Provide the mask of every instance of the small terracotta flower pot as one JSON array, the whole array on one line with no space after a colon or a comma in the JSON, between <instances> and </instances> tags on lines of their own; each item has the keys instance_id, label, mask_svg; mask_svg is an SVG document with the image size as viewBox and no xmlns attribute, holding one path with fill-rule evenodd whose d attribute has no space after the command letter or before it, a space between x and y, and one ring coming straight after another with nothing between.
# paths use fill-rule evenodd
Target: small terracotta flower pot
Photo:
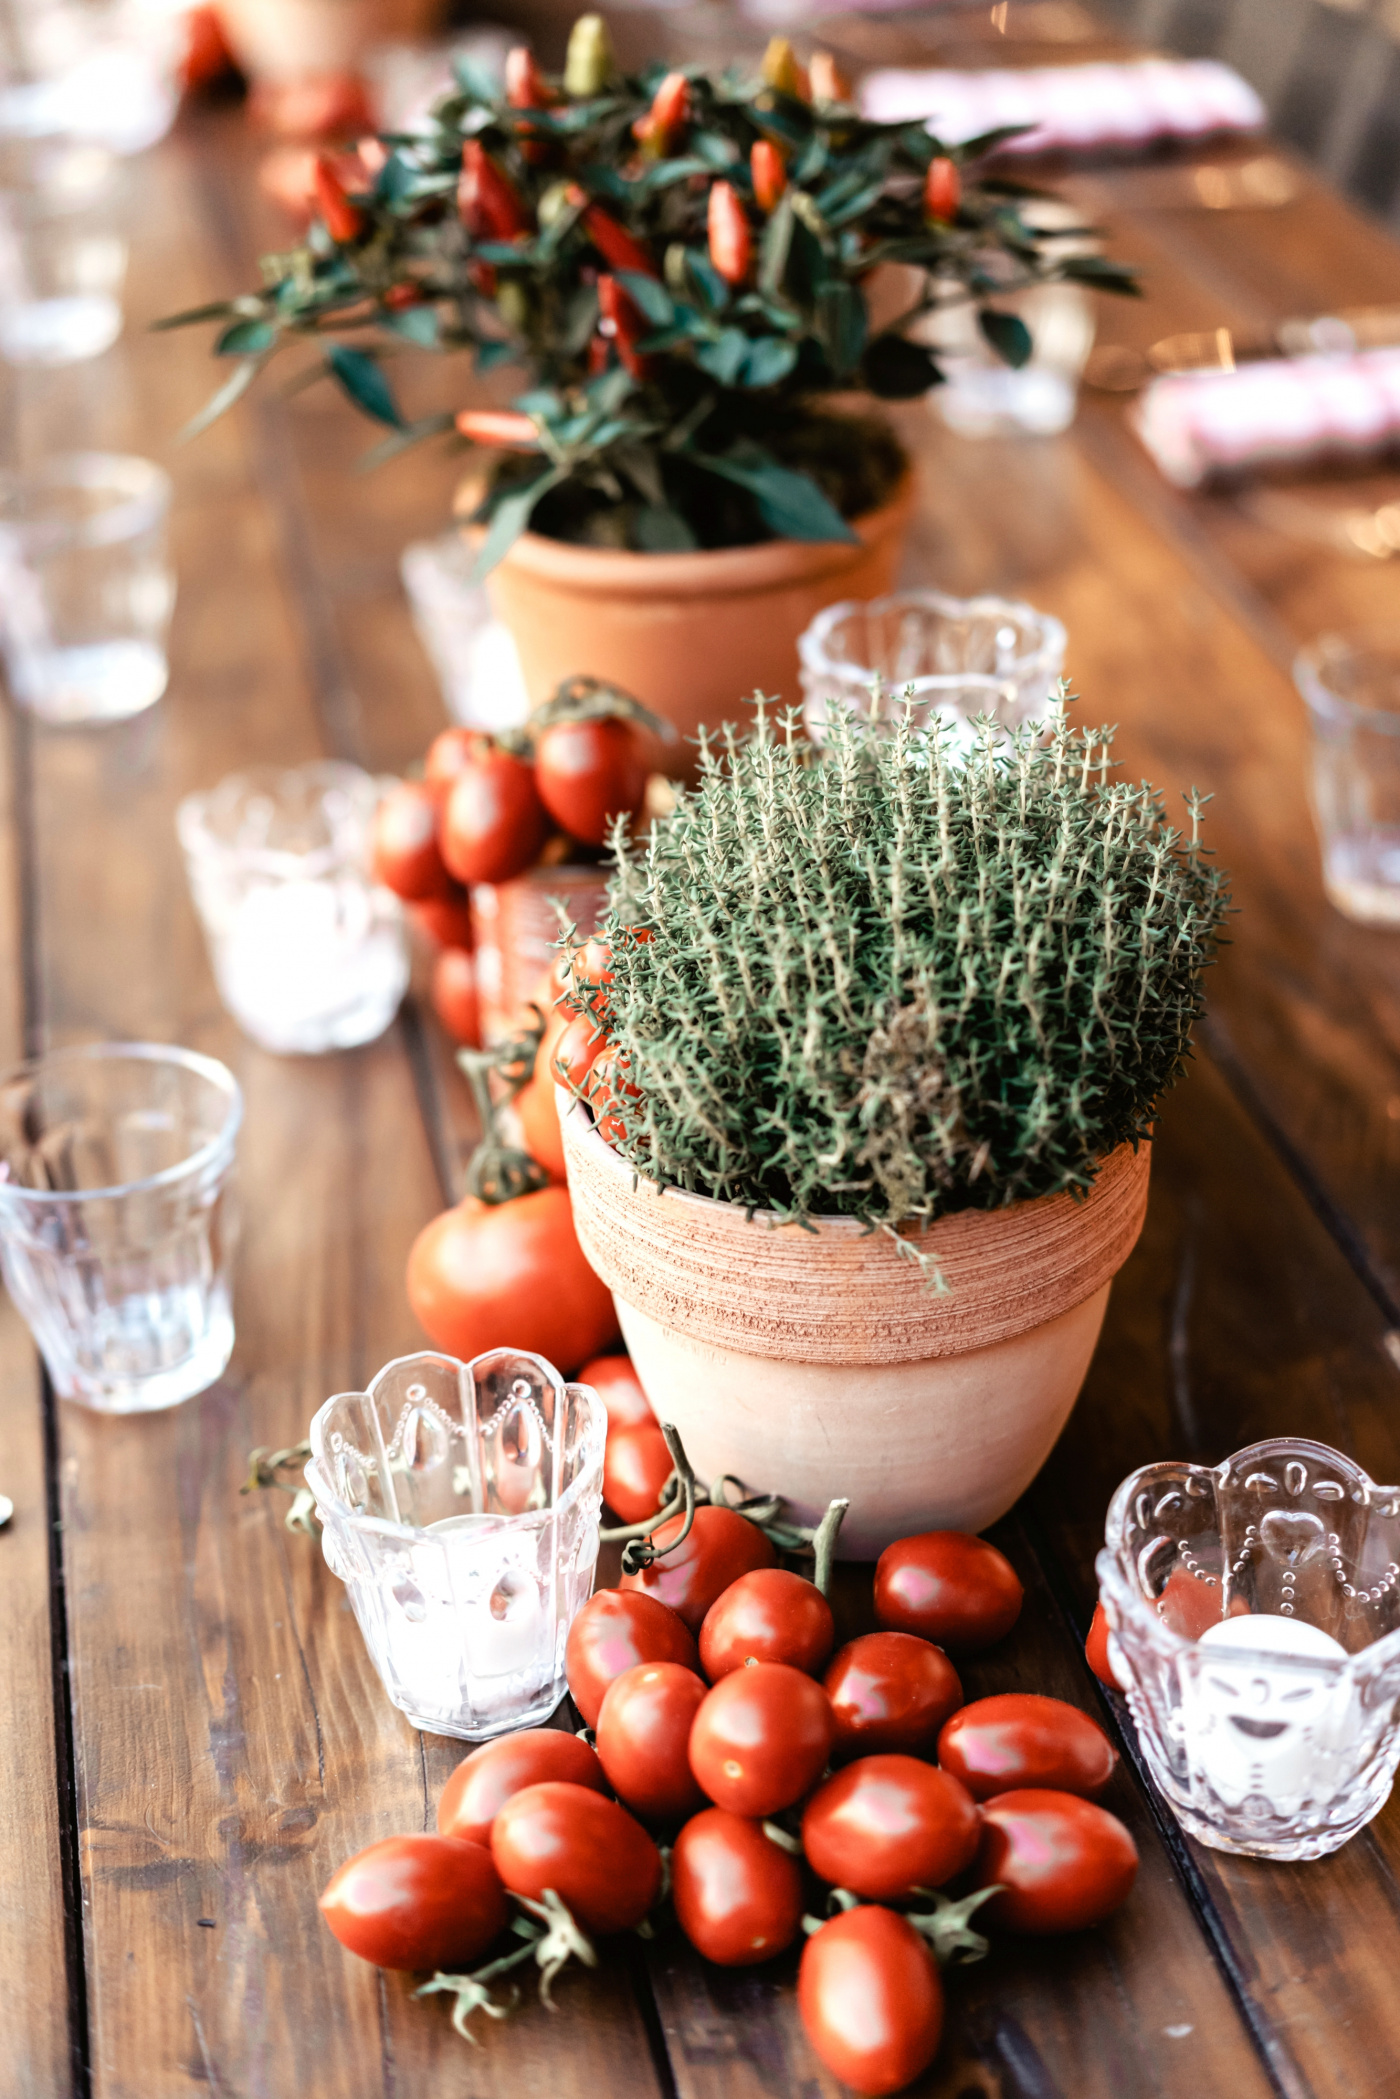
<instances>
[{"instance_id":1,"label":"small terracotta flower pot","mask_svg":"<svg viewBox=\"0 0 1400 2099\"><path fill-rule=\"evenodd\" d=\"M583 937L593 932L604 910L610 869L597 865L536 867L509 883L474 885L471 896L477 990L483 1041L488 1045L509 1037L518 1022L522 1007L554 960L561 927L554 900L558 900Z\"/></svg>"},{"instance_id":2,"label":"small terracotta flower pot","mask_svg":"<svg viewBox=\"0 0 1400 2099\"><path fill-rule=\"evenodd\" d=\"M1045 1462L1078 1394L1100 1332L1112 1279L1137 1241L1146 1208L1151 1150L1123 1145L1104 1161L1088 1198L1051 1195L998 1211L962 1211L936 1221L918 1243L936 1258L948 1289L936 1292L889 1236L846 1218L822 1218L812 1231L640 1179L598 1136L587 1113L561 1091L559 1101L575 1226L587 1259L614 1292L621 1326L640 1379L659 1417L675 1423L701 1480L732 1472L752 1490L782 1492L804 1522L814 1522L831 1497L851 1498L840 1544L845 1557L870 1558L898 1537L937 1527L979 1531L1006 1512Z\"/></svg>"}]
</instances>

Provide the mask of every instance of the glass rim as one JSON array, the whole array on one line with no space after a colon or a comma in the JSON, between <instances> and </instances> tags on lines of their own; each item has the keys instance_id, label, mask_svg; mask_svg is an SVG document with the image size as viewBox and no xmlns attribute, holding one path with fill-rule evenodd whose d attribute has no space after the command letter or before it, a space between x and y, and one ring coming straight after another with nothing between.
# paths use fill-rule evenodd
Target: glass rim
<instances>
[{"instance_id":1,"label":"glass rim","mask_svg":"<svg viewBox=\"0 0 1400 2099\"><path fill-rule=\"evenodd\" d=\"M1292 674L1295 687L1314 716L1334 722L1343 720L1372 727L1382 733L1400 736L1400 697L1394 712L1369 706L1346 697L1328 682L1325 663L1329 652L1354 654L1381 643L1394 652L1398 679L1400 675L1400 620L1371 622L1354 628L1324 631L1298 651L1293 660Z\"/></svg>"},{"instance_id":2,"label":"glass rim","mask_svg":"<svg viewBox=\"0 0 1400 2099\"><path fill-rule=\"evenodd\" d=\"M868 686L877 679L887 688L915 694L945 692L968 687L1001 691L1032 673L1045 656L1058 650L1062 657L1068 636L1063 622L1026 602L986 592L964 600L932 588L915 587L868 600L847 600L825 607L812 620L798 640L802 668L813 675L842 679ZM931 610L950 619L1013 617L1019 626L1036 629L1038 638L1032 646L1013 657L1001 671L959 671L927 673L920 677L891 679L873 667L835 660L827 653L828 637L840 621L858 613L874 618L901 606Z\"/></svg>"},{"instance_id":3,"label":"glass rim","mask_svg":"<svg viewBox=\"0 0 1400 2099\"><path fill-rule=\"evenodd\" d=\"M158 525L169 511L173 490L172 478L160 464L136 454L84 450L51 455L30 468L0 471L0 508L22 492L111 489L117 498L87 518L75 522L49 517L0 517L0 528L13 534L26 548L47 556L81 548L117 546Z\"/></svg>"},{"instance_id":4,"label":"glass rim","mask_svg":"<svg viewBox=\"0 0 1400 2099\"><path fill-rule=\"evenodd\" d=\"M346 857L334 839L303 853L268 845L250 845L220 836L207 819L215 799L246 783L251 786L264 776L272 786L284 780L320 774L327 776L327 787L340 785L364 804L363 813L368 822L384 792L385 780L351 761L333 758L319 758L292 765L269 764L245 768L224 776L212 788L195 790L181 798L175 810L175 826L179 843L188 860L215 859L236 862L238 867L287 879L322 875L333 871Z\"/></svg>"},{"instance_id":5,"label":"glass rim","mask_svg":"<svg viewBox=\"0 0 1400 2099\"><path fill-rule=\"evenodd\" d=\"M175 1066L203 1077L225 1096L226 1110L220 1129L185 1158L159 1172L131 1181L78 1190L43 1190L30 1188L9 1178L0 1180L0 1203L16 1200L33 1205L82 1203L132 1195L170 1187L195 1176L225 1151L231 1151L241 1126L244 1104L241 1086L231 1071L219 1060L178 1046L140 1042L104 1042L63 1046L0 1071L0 1089L62 1064L92 1063L127 1059L142 1063Z\"/></svg>"}]
</instances>

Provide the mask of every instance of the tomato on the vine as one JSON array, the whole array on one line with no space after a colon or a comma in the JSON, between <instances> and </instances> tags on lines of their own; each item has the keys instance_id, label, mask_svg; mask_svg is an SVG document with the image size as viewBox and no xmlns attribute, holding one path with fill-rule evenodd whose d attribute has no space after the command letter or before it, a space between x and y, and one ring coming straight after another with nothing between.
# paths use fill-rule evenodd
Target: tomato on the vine
<instances>
[{"instance_id":1,"label":"tomato on the vine","mask_svg":"<svg viewBox=\"0 0 1400 2099\"><path fill-rule=\"evenodd\" d=\"M596 1728L598 1758L614 1791L630 1810L647 1821L672 1821L695 1812L705 1801L690 1768L687 1751L692 1723L707 1689L695 1672L675 1662L648 1662L634 1666L615 1679L605 1693Z\"/></svg>"},{"instance_id":2,"label":"tomato on the vine","mask_svg":"<svg viewBox=\"0 0 1400 2099\"><path fill-rule=\"evenodd\" d=\"M578 1090L582 1089L598 1057L607 1045L606 1034L596 1017L590 1014L574 1015L554 1046L549 1073L557 1083Z\"/></svg>"},{"instance_id":3,"label":"tomato on the vine","mask_svg":"<svg viewBox=\"0 0 1400 2099\"><path fill-rule=\"evenodd\" d=\"M878 1632L859 1636L838 1650L825 1673L824 1684L832 1703L836 1724L835 1756L840 1759L881 1752L930 1753L942 1726L964 1701L958 1674L941 1649L913 1635L896 1632Z\"/></svg>"},{"instance_id":4,"label":"tomato on the vine","mask_svg":"<svg viewBox=\"0 0 1400 2099\"><path fill-rule=\"evenodd\" d=\"M1000 1884L1004 1891L991 1899L979 1914L993 1924L1018 1933L1046 1935L1079 1930L1102 1922L1126 1900L1136 1877L1139 1855L1130 1833L1118 1819L1096 1804L1066 1792L1033 1788L1004 1793L987 1802L981 1810L983 1829L975 1867L978 1885Z\"/></svg>"},{"instance_id":5,"label":"tomato on the vine","mask_svg":"<svg viewBox=\"0 0 1400 2099\"><path fill-rule=\"evenodd\" d=\"M1095 1607L1085 1648L1086 1661L1092 1672L1103 1685L1112 1690L1121 1690L1122 1686L1114 1672L1108 1649L1108 1641L1111 1631L1103 1605L1100 1601Z\"/></svg>"},{"instance_id":6,"label":"tomato on the vine","mask_svg":"<svg viewBox=\"0 0 1400 2099\"><path fill-rule=\"evenodd\" d=\"M425 783L443 800L458 776L470 763L482 740L480 731L454 726L440 732L429 746L424 762L423 775Z\"/></svg>"},{"instance_id":7,"label":"tomato on the vine","mask_svg":"<svg viewBox=\"0 0 1400 2099\"><path fill-rule=\"evenodd\" d=\"M603 1499L623 1524L642 1523L661 1507L663 1490L674 1469L674 1462L659 1425L654 1420L628 1428L609 1428L604 1464Z\"/></svg>"},{"instance_id":8,"label":"tomato on the vine","mask_svg":"<svg viewBox=\"0 0 1400 2099\"><path fill-rule=\"evenodd\" d=\"M370 870L374 879L408 902L440 897L452 886L439 845L437 803L424 783L405 780L392 787L375 808L370 835Z\"/></svg>"},{"instance_id":9,"label":"tomato on the vine","mask_svg":"<svg viewBox=\"0 0 1400 2099\"><path fill-rule=\"evenodd\" d=\"M603 1793L607 1779L596 1753L580 1736L542 1726L499 1737L468 1755L455 1769L441 1794L436 1816L438 1833L488 1845L494 1818L506 1800L529 1785L551 1780L575 1783Z\"/></svg>"},{"instance_id":10,"label":"tomato on the vine","mask_svg":"<svg viewBox=\"0 0 1400 2099\"><path fill-rule=\"evenodd\" d=\"M975 1801L954 1776L916 1758L895 1754L863 1757L828 1780L809 1799L803 1814L802 1840L809 1863L823 1879L875 1900L907 1897L917 1888L938 1888L965 1868L977 1853L980 1825Z\"/></svg>"},{"instance_id":11,"label":"tomato on the vine","mask_svg":"<svg viewBox=\"0 0 1400 2099\"><path fill-rule=\"evenodd\" d=\"M636 818L645 800L647 772L641 739L630 722L614 717L598 719L560 720L545 728L536 739L535 765L538 790L544 805L560 828L583 843L599 846L606 844L615 817Z\"/></svg>"},{"instance_id":12,"label":"tomato on the vine","mask_svg":"<svg viewBox=\"0 0 1400 2099\"><path fill-rule=\"evenodd\" d=\"M693 1525L684 1542L639 1573L622 1575L622 1590L639 1590L670 1606L697 1635L710 1606L727 1586L754 1568L777 1566L778 1552L760 1529L734 1510L706 1504L695 1510ZM680 1532L684 1516L678 1514L657 1527L651 1540L661 1553Z\"/></svg>"},{"instance_id":13,"label":"tomato on the vine","mask_svg":"<svg viewBox=\"0 0 1400 2099\"><path fill-rule=\"evenodd\" d=\"M722 1966L748 1965L771 1959L794 1941L800 1929L804 1903L800 1862L770 1838L759 1822L711 1806L694 1816L678 1834L671 1858L672 1896L678 1924L702 1956Z\"/></svg>"},{"instance_id":14,"label":"tomato on the vine","mask_svg":"<svg viewBox=\"0 0 1400 2099\"><path fill-rule=\"evenodd\" d=\"M465 887L449 878L445 893L414 902L410 907L410 916L423 933L440 947L473 951L475 944L475 928L471 913L469 893Z\"/></svg>"},{"instance_id":15,"label":"tomato on the vine","mask_svg":"<svg viewBox=\"0 0 1400 2099\"><path fill-rule=\"evenodd\" d=\"M649 1595L619 1590L600 1590L580 1609L570 1629L565 1652L565 1671L571 1695L586 1725L595 1728L607 1688L620 1675L640 1662L675 1662L698 1674L699 1660L694 1636L676 1612Z\"/></svg>"},{"instance_id":16,"label":"tomato on the vine","mask_svg":"<svg viewBox=\"0 0 1400 2099\"><path fill-rule=\"evenodd\" d=\"M538 1353L565 1370L598 1353L616 1336L616 1315L611 1294L586 1261L577 1239L567 1190L550 1186L492 1206L470 1196L429 1223L414 1242L407 1266L407 1294L414 1313L436 1346L465 1360L494 1347L509 1346Z\"/></svg>"},{"instance_id":17,"label":"tomato on the vine","mask_svg":"<svg viewBox=\"0 0 1400 2099\"><path fill-rule=\"evenodd\" d=\"M598 1391L608 1416L609 1432L645 1424L653 1424L656 1418L628 1355L621 1353L596 1357L582 1367L577 1381Z\"/></svg>"},{"instance_id":18,"label":"tomato on the vine","mask_svg":"<svg viewBox=\"0 0 1400 2099\"><path fill-rule=\"evenodd\" d=\"M924 1942L905 1918L883 1907L860 1906L833 1917L807 1941L798 1972L798 2006L806 2034L820 2060L833 2075L865 2099L880 2099L910 2084L934 2058L942 2035L943 1991L936 1963Z\"/></svg>"},{"instance_id":19,"label":"tomato on the vine","mask_svg":"<svg viewBox=\"0 0 1400 2099\"><path fill-rule=\"evenodd\" d=\"M481 736L451 784L442 808L441 853L449 873L465 884L506 882L531 867L548 833L548 819L538 795L531 765Z\"/></svg>"},{"instance_id":20,"label":"tomato on the vine","mask_svg":"<svg viewBox=\"0 0 1400 2099\"><path fill-rule=\"evenodd\" d=\"M834 1730L830 1704L822 1687L806 1674L783 1663L758 1663L733 1670L710 1689L696 1714L689 1741L691 1771L713 1803L739 1815L762 1818L793 1804L811 1789L828 1761Z\"/></svg>"},{"instance_id":21,"label":"tomato on the vine","mask_svg":"<svg viewBox=\"0 0 1400 2099\"><path fill-rule=\"evenodd\" d=\"M781 1568L762 1568L744 1575L728 1587L712 1605L701 1626L699 1644L702 1666L712 1683L751 1660L783 1662L812 1675L819 1673L834 1644L834 1618L828 1601L810 1580Z\"/></svg>"},{"instance_id":22,"label":"tomato on the vine","mask_svg":"<svg viewBox=\"0 0 1400 2099\"><path fill-rule=\"evenodd\" d=\"M337 1869L318 1901L330 1930L347 1949L380 1967L405 1970L458 1969L468 1967L504 1929L510 1915L498 1872L485 1846L453 1836L418 1834L384 1839L364 1849Z\"/></svg>"},{"instance_id":23,"label":"tomato on the vine","mask_svg":"<svg viewBox=\"0 0 1400 2099\"><path fill-rule=\"evenodd\" d=\"M431 1000L435 1011L446 1032L459 1044L479 1045L480 1027L475 966L471 953L459 948L445 946L436 958L431 983Z\"/></svg>"},{"instance_id":24,"label":"tomato on the vine","mask_svg":"<svg viewBox=\"0 0 1400 2099\"><path fill-rule=\"evenodd\" d=\"M622 1806L582 1786L549 1780L523 1789L504 1803L494 1819L490 1850L502 1883L512 1892L538 1901L551 1888L585 1931L608 1935L640 1924L658 1897L662 1880L662 1861L656 1845L638 1821Z\"/></svg>"},{"instance_id":25,"label":"tomato on the vine","mask_svg":"<svg viewBox=\"0 0 1400 2099\"><path fill-rule=\"evenodd\" d=\"M1103 1729L1085 1712L1060 1700L1034 1694L1010 1693L975 1701L952 1716L938 1736L938 1764L959 1779L978 1802L1009 1791L1031 1788L1050 1789L1091 1797L1102 1791L1111 1778L1119 1758Z\"/></svg>"},{"instance_id":26,"label":"tomato on the vine","mask_svg":"<svg viewBox=\"0 0 1400 2099\"><path fill-rule=\"evenodd\" d=\"M882 1628L919 1635L955 1653L978 1651L1004 1638L1015 1624L1023 1599L1023 1588L1011 1565L997 1549L975 1534L937 1530L896 1541L880 1556L875 1573L875 1615Z\"/></svg>"}]
</instances>

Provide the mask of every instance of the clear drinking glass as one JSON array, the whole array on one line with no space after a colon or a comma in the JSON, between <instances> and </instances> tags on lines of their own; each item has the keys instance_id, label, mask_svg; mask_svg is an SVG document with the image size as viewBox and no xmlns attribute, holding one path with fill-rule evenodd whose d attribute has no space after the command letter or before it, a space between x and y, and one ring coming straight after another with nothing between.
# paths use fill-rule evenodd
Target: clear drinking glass
<instances>
[{"instance_id":1,"label":"clear drinking glass","mask_svg":"<svg viewBox=\"0 0 1400 2099\"><path fill-rule=\"evenodd\" d=\"M457 530L433 540L410 543L401 556L400 569L417 633L433 665L452 721L488 731L497 731L525 721L529 703L515 643L507 627L494 617L485 587L472 579L476 555Z\"/></svg>"},{"instance_id":2,"label":"clear drinking glass","mask_svg":"<svg viewBox=\"0 0 1400 2099\"><path fill-rule=\"evenodd\" d=\"M317 1054L370 1042L390 1026L408 984L410 963L399 901L369 876L370 830L381 788L366 772L342 762L317 761L295 769L259 768L228 777L210 792L188 796L177 809L177 828L221 999L242 1030L263 1047L280 1054Z\"/></svg>"},{"instance_id":3,"label":"clear drinking glass","mask_svg":"<svg viewBox=\"0 0 1400 2099\"><path fill-rule=\"evenodd\" d=\"M161 468L140 458L91 452L57 456L26 472L0 475L0 636L11 694L17 703L52 725L108 723L139 713L160 698L168 681L166 642L176 585L167 561L165 532L172 485Z\"/></svg>"},{"instance_id":4,"label":"clear drinking glass","mask_svg":"<svg viewBox=\"0 0 1400 2099\"><path fill-rule=\"evenodd\" d=\"M315 1496L327 1564L346 1585L372 1660L392 1701L422 1730L476 1741L545 1719L565 1693L564 1648L573 1619L593 1590L607 1415L595 1391L569 1384L540 1356L499 1348L465 1363L430 1351L400 1359L380 1370L365 1393L338 1394L320 1408L311 1425L307 1480Z\"/></svg>"},{"instance_id":5,"label":"clear drinking glass","mask_svg":"<svg viewBox=\"0 0 1400 2099\"><path fill-rule=\"evenodd\" d=\"M118 337L122 327L121 299L128 257L127 245L105 217L104 205L112 190L115 166L112 154L98 144L65 136L24 137L0 134L0 358L15 365L63 366L102 354Z\"/></svg>"},{"instance_id":6,"label":"clear drinking glass","mask_svg":"<svg viewBox=\"0 0 1400 2099\"><path fill-rule=\"evenodd\" d=\"M1325 886L1329 898L1347 917L1371 925L1400 926L1400 625L1323 636L1295 660L1294 679L1310 711L1313 730L1313 791Z\"/></svg>"},{"instance_id":7,"label":"clear drinking glass","mask_svg":"<svg viewBox=\"0 0 1400 2099\"><path fill-rule=\"evenodd\" d=\"M147 1044L98 1044L58 1050L0 1076L0 1271L43 1354L57 1393L103 1412L128 1413L164 1409L196 1395L220 1377L232 1351L231 1264L236 1228L231 1178L243 1100L237 1083L222 1063L181 1049Z\"/></svg>"},{"instance_id":8,"label":"clear drinking glass","mask_svg":"<svg viewBox=\"0 0 1400 2099\"><path fill-rule=\"evenodd\" d=\"M1391 1792L1400 1746L1400 1488L1378 1486L1350 1460L1319 1442L1283 1437L1251 1445L1212 1469L1174 1461L1144 1467L1124 1482L1113 1497L1097 1567L1115 1673L1126 1680L1128 1701L1150 1773L1187 1830L1214 1849L1277 1859L1315 1858L1335 1850L1375 1815Z\"/></svg>"},{"instance_id":9,"label":"clear drinking glass","mask_svg":"<svg viewBox=\"0 0 1400 2099\"><path fill-rule=\"evenodd\" d=\"M991 596L960 600L932 590L908 590L868 602L848 601L823 609L799 638L805 725L818 743L827 720L836 709L874 719L895 718L912 689L916 720L922 724L935 715L964 724L983 712L1012 727L1041 716L1063 664L1067 636L1062 623L1028 605Z\"/></svg>"}]
</instances>

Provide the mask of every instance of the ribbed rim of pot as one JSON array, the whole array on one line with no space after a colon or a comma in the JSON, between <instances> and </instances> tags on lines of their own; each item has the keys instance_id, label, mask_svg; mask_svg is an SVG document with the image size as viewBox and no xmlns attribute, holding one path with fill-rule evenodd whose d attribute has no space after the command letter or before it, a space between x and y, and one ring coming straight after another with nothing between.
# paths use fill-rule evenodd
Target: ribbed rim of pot
<instances>
[{"instance_id":1,"label":"ribbed rim of pot","mask_svg":"<svg viewBox=\"0 0 1400 2099\"><path fill-rule=\"evenodd\" d=\"M1055 1193L997 1211L959 1211L935 1222L918 1243L937 1260L947 1290L926 1287L920 1267L885 1234L843 1217L817 1219L815 1232L728 1204L644 1181L597 1134L587 1113L560 1088L558 1099L575 1224L585 1256L622 1301L666 1327L718 1348L774 1360L859 1366L959 1356L1012 1339L1071 1310L1109 1282L1137 1243L1146 1209L1151 1146L1122 1145L1106 1158L1087 1197Z\"/></svg>"}]
</instances>

